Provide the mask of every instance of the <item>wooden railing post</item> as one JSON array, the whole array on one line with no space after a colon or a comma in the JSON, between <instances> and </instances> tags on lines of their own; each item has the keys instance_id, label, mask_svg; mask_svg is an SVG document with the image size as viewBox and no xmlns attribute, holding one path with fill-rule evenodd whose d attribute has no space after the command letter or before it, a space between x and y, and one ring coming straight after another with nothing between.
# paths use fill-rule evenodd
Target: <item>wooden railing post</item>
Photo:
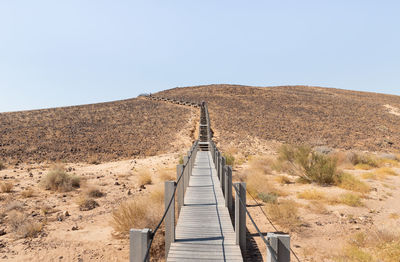
<instances>
[{"instance_id":1,"label":"wooden railing post","mask_svg":"<svg viewBox=\"0 0 400 262\"><path fill-rule=\"evenodd\" d=\"M165 217L165 258L167 258L171 243L175 242L175 203L174 199L171 203L171 198L173 197L175 186L175 181L165 181L165 200L164 198L165 206L165 210L169 207L169 208Z\"/></svg>"},{"instance_id":2,"label":"wooden railing post","mask_svg":"<svg viewBox=\"0 0 400 262\"><path fill-rule=\"evenodd\" d=\"M241 182L243 183L236 183L234 184L236 188L235 193L235 226L236 240L236 244L239 245L242 252L242 255L245 256L246 250L246 212L245 208L246 202L246 183Z\"/></svg>"},{"instance_id":3,"label":"wooden railing post","mask_svg":"<svg viewBox=\"0 0 400 262\"><path fill-rule=\"evenodd\" d=\"M221 170L220 185L223 193L225 196L225 169L226 159L225 157L221 157Z\"/></svg>"},{"instance_id":4,"label":"wooden railing post","mask_svg":"<svg viewBox=\"0 0 400 262\"><path fill-rule=\"evenodd\" d=\"M143 262L146 254L150 239L150 236L151 230L147 228L143 229L130 229L130 262ZM149 255L146 261L149 261Z\"/></svg>"},{"instance_id":5,"label":"wooden railing post","mask_svg":"<svg viewBox=\"0 0 400 262\"><path fill-rule=\"evenodd\" d=\"M182 173L183 169L183 165L177 165L177 180L178 180L180 175L182 175L182 177L178 184L177 185L177 201L178 215L179 215L182 205L183 207L184 201L184 179L185 179Z\"/></svg>"},{"instance_id":6,"label":"wooden railing post","mask_svg":"<svg viewBox=\"0 0 400 262\"><path fill-rule=\"evenodd\" d=\"M267 233L267 237L269 241L271 247L269 249L267 246L267 262L290 262L290 236L289 234Z\"/></svg>"},{"instance_id":7,"label":"wooden railing post","mask_svg":"<svg viewBox=\"0 0 400 262\"><path fill-rule=\"evenodd\" d=\"M188 163L188 157L186 156L184 156L184 191L185 193L189 184L189 180Z\"/></svg>"},{"instance_id":8,"label":"wooden railing post","mask_svg":"<svg viewBox=\"0 0 400 262\"><path fill-rule=\"evenodd\" d=\"M232 214L232 174L232 166L229 166L229 165L224 168L226 169L225 176L225 195L224 193L225 199L225 205L228 209L230 214Z\"/></svg>"}]
</instances>

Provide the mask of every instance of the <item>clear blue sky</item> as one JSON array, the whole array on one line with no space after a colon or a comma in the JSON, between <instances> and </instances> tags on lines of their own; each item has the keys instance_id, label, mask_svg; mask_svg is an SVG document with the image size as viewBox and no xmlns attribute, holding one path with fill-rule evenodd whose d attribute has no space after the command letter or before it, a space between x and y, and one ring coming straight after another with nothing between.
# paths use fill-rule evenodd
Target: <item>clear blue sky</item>
<instances>
[{"instance_id":1,"label":"clear blue sky","mask_svg":"<svg viewBox=\"0 0 400 262\"><path fill-rule=\"evenodd\" d=\"M182 1L166 0L155 1L89 0L48 1L40 0L0 0L0 112L109 101L134 97L143 92L152 92L182 86L217 83L226 83L263 86L304 84L396 94L400 95L400 1L338 0L249 1L221 0Z\"/></svg>"}]
</instances>

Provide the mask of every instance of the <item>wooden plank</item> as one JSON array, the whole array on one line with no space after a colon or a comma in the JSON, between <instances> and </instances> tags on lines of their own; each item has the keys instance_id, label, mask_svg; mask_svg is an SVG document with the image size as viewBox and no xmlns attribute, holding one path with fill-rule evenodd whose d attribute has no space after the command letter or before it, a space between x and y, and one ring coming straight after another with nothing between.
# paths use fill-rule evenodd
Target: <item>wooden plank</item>
<instances>
[{"instance_id":1,"label":"wooden plank","mask_svg":"<svg viewBox=\"0 0 400 262\"><path fill-rule=\"evenodd\" d=\"M211 152L207 151L199 151L197 154L190 179L189 185L185 194L184 204L181 209L175 233L176 235L176 240L171 246L168 255L167 261L243 261L242 255L239 247L236 243L236 237L228 210L225 206L225 201L215 167L212 158Z\"/></svg>"}]
</instances>

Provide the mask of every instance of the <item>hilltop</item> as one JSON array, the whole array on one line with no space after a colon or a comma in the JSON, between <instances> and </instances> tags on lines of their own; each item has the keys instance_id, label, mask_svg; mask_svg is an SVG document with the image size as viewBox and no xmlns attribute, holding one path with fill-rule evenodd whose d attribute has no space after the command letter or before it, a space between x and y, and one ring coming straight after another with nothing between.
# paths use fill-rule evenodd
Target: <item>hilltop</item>
<instances>
[{"instance_id":1,"label":"hilltop","mask_svg":"<svg viewBox=\"0 0 400 262\"><path fill-rule=\"evenodd\" d=\"M231 145L244 148L252 143L254 139L265 141L274 141L297 144L304 143L314 146L329 146L334 148L376 151L396 151L400 149L400 129L399 120L400 98L399 96L316 87L300 86L256 87L232 85L208 85L190 87L176 88L160 92L154 95L192 101L204 101L208 102L213 128L216 134L216 139L224 145Z\"/></svg>"},{"instance_id":2,"label":"hilltop","mask_svg":"<svg viewBox=\"0 0 400 262\"><path fill-rule=\"evenodd\" d=\"M399 120L400 96L304 86L256 87L232 85L209 85L191 87L175 88L157 93L154 95L198 102L203 101L208 102L216 141L221 143L221 147L232 146L245 151L254 146L254 141L263 142L274 141L285 143L305 143L315 146L327 145L334 148L376 151L396 151L400 149L400 129ZM58 160L70 162L91 161L105 161L150 156L169 151L177 135L198 111L192 108L153 101L140 97L119 101L88 105L6 113L0 113L0 157L9 161L53 161Z\"/></svg>"}]
</instances>

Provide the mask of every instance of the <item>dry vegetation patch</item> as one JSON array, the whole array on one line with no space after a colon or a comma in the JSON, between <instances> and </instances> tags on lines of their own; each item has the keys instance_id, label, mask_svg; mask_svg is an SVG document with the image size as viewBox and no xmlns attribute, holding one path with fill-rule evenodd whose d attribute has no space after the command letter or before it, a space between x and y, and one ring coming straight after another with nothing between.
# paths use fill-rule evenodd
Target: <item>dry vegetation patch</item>
<instances>
[{"instance_id":1,"label":"dry vegetation patch","mask_svg":"<svg viewBox=\"0 0 400 262\"><path fill-rule=\"evenodd\" d=\"M291 231L295 230L300 226L302 222L299 216L298 212L299 204L292 200L282 200L277 203L273 203L267 204L265 208L267 213L272 220L273 221L278 224L283 228Z\"/></svg>"},{"instance_id":2,"label":"dry vegetation patch","mask_svg":"<svg viewBox=\"0 0 400 262\"><path fill-rule=\"evenodd\" d=\"M69 174L66 172L64 167L60 165L57 165L53 167L52 168L43 179L41 182L42 186L47 190L50 190L62 192L66 192L70 191L74 188L79 188L81 179L77 176Z\"/></svg>"},{"instance_id":3,"label":"dry vegetation patch","mask_svg":"<svg viewBox=\"0 0 400 262\"><path fill-rule=\"evenodd\" d=\"M152 184L152 178L151 173L147 170L146 170L142 169L144 170L139 170L137 175L138 177L138 182L139 186L143 186Z\"/></svg>"},{"instance_id":4,"label":"dry vegetation patch","mask_svg":"<svg viewBox=\"0 0 400 262\"><path fill-rule=\"evenodd\" d=\"M43 227L43 223L39 223L28 217L29 216L20 211L13 210L8 213L7 218L8 225L9 225L13 233L19 238L28 238L26 237L32 238L37 237L40 232L42 231Z\"/></svg>"},{"instance_id":5,"label":"dry vegetation patch","mask_svg":"<svg viewBox=\"0 0 400 262\"><path fill-rule=\"evenodd\" d=\"M0 182L0 191L3 193L8 193L12 192L13 186L14 185L10 182Z\"/></svg>"}]
</instances>

